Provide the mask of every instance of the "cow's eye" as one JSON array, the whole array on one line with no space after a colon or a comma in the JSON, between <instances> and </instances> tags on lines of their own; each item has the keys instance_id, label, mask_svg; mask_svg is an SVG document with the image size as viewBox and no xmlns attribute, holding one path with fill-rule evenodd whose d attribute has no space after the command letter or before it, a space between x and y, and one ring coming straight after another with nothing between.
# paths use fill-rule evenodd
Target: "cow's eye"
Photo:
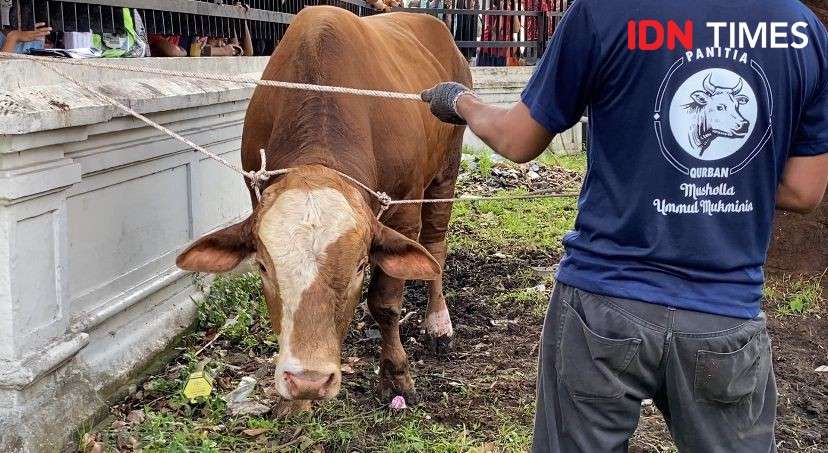
<instances>
[{"instance_id":1,"label":"cow's eye","mask_svg":"<svg viewBox=\"0 0 828 453\"><path fill-rule=\"evenodd\" d=\"M261 274L266 274L267 272L265 266L260 261L256 261L257 266Z\"/></svg>"},{"instance_id":2,"label":"cow's eye","mask_svg":"<svg viewBox=\"0 0 828 453\"><path fill-rule=\"evenodd\" d=\"M723 111L727 110L727 107L723 105L719 105L717 108L718 111Z\"/></svg>"}]
</instances>

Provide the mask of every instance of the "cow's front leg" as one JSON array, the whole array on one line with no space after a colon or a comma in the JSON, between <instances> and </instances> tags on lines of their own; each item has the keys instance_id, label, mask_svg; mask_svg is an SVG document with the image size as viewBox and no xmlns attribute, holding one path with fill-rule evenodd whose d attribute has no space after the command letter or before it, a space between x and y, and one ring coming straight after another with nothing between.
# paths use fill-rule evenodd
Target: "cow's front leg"
<instances>
[{"instance_id":1,"label":"cow's front leg","mask_svg":"<svg viewBox=\"0 0 828 453\"><path fill-rule=\"evenodd\" d=\"M453 344L453 328L443 290L442 273L441 278L428 282L428 303L423 324L426 332L426 338L432 351L440 355L446 355L451 351ZM436 243L422 244L440 264L440 268L444 270L447 252L447 245L445 240Z\"/></svg>"},{"instance_id":2,"label":"cow's front leg","mask_svg":"<svg viewBox=\"0 0 828 453\"><path fill-rule=\"evenodd\" d=\"M399 322L405 281L390 277L383 272L380 268L375 266L372 271L372 276L368 294L368 305L370 313L379 326L382 338L380 360L380 371L379 390L381 395L388 399L397 395L401 395L410 400L414 400L414 383L410 373L408 360L400 339Z\"/></svg>"}]
</instances>

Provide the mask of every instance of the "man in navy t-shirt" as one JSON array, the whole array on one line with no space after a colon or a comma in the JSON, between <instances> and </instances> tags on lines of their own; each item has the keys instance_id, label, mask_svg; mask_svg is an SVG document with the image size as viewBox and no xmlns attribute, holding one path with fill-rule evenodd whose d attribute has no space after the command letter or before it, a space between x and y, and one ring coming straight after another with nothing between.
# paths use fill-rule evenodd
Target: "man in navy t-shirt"
<instances>
[{"instance_id":1,"label":"man in navy t-shirt","mask_svg":"<svg viewBox=\"0 0 828 453\"><path fill-rule=\"evenodd\" d=\"M664 414L679 449L692 452L773 452L776 391L762 301L763 273L775 207L800 212L812 211L824 197L828 176L828 34L812 12L797 0L749 0L711 1L636 0L624 1L578 0L568 10L518 104L509 110L483 104L464 86L446 82L422 94L440 120L467 125L498 153L516 162L526 162L540 155L553 136L575 125L588 107L590 147L575 229L564 237L565 252L545 323L541 350L534 450L557 452L624 452L637 424L641 400L651 397Z\"/></svg>"}]
</instances>

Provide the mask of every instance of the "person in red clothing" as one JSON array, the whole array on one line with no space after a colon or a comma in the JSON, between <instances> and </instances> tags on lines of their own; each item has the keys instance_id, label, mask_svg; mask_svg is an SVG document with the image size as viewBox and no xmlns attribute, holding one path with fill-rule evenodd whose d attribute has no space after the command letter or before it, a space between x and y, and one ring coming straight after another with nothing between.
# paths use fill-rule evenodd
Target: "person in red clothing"
<instances>
[{"instance_id":1,"label":"person in red clothing","mask_svg":"<svg viewBox=\"0 0 828 453\"><path fill-rule=\"evenodd\" d=\"M484 15L483 26L481 37L481 42L498 41L513 41L513 34L520 29L520 24L517 16L495 15ZM477 63L480 66L506 66L508 59L510 48L506 47L486 47L481 48ZM513 10L510 0L492 0L489 10L500 11L509 11Z\"/></svg>"}]
</instances>

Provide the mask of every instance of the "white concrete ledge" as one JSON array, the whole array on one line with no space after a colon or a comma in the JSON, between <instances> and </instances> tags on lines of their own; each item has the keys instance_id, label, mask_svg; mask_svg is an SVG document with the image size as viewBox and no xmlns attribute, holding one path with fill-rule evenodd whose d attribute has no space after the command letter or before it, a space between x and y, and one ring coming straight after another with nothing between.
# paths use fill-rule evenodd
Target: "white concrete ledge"
<instances>
[{"instance_id":1,"label":"white concrete ledge","mask_svg":"<svg viewBox=\"0 0 828 453\"><path fill-rule=\"evenodd\" d=\"M70 328L70 332L82 333L98 326L113 317L127 310L167 286L179 280L189 273L176 268L172 268L144 282L135 289L115 296L110 303L105 303L99 308L90 312L82 312L74 315Z\"/></svg>"},{"instance_id":2,"label":"white concrete ledge","mask_svg":"<svg viewBox=\"0 0 828 453\"><path fill-rule=\"evenodd\" d=\"M270 57L182 57L180 58L141 58L105 59L107 64L120 65L126 68L138 66L147 66L159 69L180 70L184 69L188 71L237 75L261 73ZM48 68L32 61L12 60L0 60L0 74L4 74L0 81L0 91L10 91L25 88L65 84L66 80ZM166 76L125 71L105 70L69 65L61 65L66 72L88 83L97 84L126 81L132 79L171 79Z\"/></svg>"},{"instance_id":3,"label":"white concrete ledge","mask_svg":"<svg viewBox=\"0 0 828 453\"><path fill-rule=\"evenodd\" d=\"M90 336L86 333L73 333L56 340L40 350L31 352L27 357L19 361L0 361L0 389L23 390L30 386L45 375L76 355L81 349L88 345Z\"/></svg>"}]
</instances>

